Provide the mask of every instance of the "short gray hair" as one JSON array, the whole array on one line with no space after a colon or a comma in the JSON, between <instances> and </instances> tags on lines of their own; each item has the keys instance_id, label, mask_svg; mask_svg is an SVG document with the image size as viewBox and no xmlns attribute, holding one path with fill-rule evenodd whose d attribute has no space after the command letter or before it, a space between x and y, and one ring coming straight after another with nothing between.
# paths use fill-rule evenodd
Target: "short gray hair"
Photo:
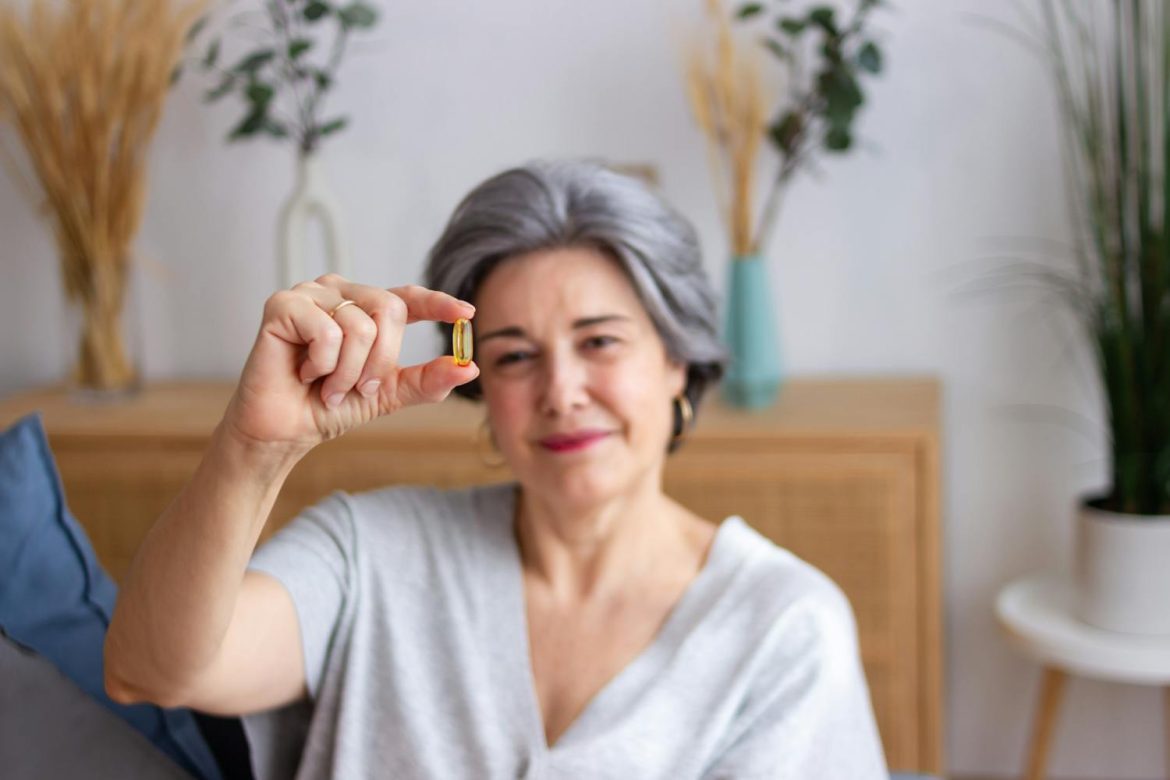
<instances>
[{"instance_id":1,"label":"short gray hair","mask_svg":"<svg viewBox=\"0 0 1170 780\"><path fill-rule=\"evenodd\" d=\"M502 173L482 182L458 205L440 238L429 253L425 276L427 285L473 303L480 285L501 261L534 251L570 247L593 247L615 258L630 279L672 360L687 365L686 395L695 411L706 389L722 377L728 356L717 334L717 299L703 268L697 235L691 224L641 181L588 161L537 161ZM472 400L483 396L478 380L455 388L456 393ZM451 324L438 323L445 338L450 340ZM676 409L675 434L682 433Z\"/></svg>"}]
</instances>

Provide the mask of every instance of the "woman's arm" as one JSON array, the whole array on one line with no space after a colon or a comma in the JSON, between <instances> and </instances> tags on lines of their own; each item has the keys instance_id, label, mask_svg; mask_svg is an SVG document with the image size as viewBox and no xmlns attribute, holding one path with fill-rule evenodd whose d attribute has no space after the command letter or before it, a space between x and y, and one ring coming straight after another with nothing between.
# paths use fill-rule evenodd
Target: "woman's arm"
<instances>
[{"instance_id":1,"label":"woman's arm","mask_svg":"<svg viewBox=\"0 0 1170 780\"><path fill-rule=\"evenodd\" d=\"M135 557L120 594L105 644L106 688L112 699L126 703L148 700L168 706L189 705L212 712L239 713L269 708L305 695L305 678L295 610L289 593L271 577L245 570L280 487L297 461L319 443L408 405L443 400L453 388L478 376L476 365L459 366L448 356L415 366L397 366L405 324L419 320L452 321L474 315L474 308L448 295L414 286L384 290L351 283L332 275L274 294L266 304L261 328L230 404L195 475L147 535Z\"/></svg>"},{"instance_id":2,"label":"woman's arm","mask_svg":"<svg viewBox=\"0 0 1170 780\"><path fill-rule=\"evenodd\" d=\"M111 698L127 704L149 699L165 706L187 705L218 713L237 709L264 709L303 697L304 674L296 616L289 594L269 577L244 571L280 488L298 458L292 451L282 456L237 440L220 425L213 436L212 443L191 481L151 529L137 553L124 582L106 641L106 688Z\"/></svg>"}]
</instances>

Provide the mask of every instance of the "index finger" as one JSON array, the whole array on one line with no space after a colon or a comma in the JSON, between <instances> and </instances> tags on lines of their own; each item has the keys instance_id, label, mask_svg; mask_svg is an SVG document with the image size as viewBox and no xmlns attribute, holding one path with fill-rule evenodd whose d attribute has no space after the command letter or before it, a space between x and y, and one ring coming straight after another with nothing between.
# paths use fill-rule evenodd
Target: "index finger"
<instances>
[{"instance_id":1,"label":"index finger","mask_svg":"<svg viewBox=\"0 0 1170 780\"><path fill-rule=\"evenodd\" d=\"M408 324L422 320L453 323L457 319L463 318L468 319L474 316L476 310L474 306L444 292L434 290L418 285L409 285L401 287L389 288L390 292L398 296L406 303L408 312Z\"/></svg>"}]
</instances>

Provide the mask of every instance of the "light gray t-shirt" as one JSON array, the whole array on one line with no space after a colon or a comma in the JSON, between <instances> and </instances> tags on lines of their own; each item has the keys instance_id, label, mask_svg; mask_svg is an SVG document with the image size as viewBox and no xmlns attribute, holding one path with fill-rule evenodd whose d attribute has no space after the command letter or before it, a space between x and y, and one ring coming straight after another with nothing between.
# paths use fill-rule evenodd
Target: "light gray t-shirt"
<instances>
[{"instance_id":1,"label":"light gray t-shirt","mask_svg":"<svg viewBox=\"0 0 1170 780\"><path fill-rule=\"evenodd\" d=\"M888 775L859 658L853 616L846 598L828 578L732 516L720 524L704 567L685 592L650 645L602 689L551 748L547 744L531 673L521 562L512 528L517 486L507 483L455 490L399 486L357 495L337 493L302 514L257 551L250 568L273 575L289 590L299 616L310 701L244 718L258 778L425 778L439 780L514 778L561 779L790 778L794 780L885 780Z\"/></svg>"}]
</instances>

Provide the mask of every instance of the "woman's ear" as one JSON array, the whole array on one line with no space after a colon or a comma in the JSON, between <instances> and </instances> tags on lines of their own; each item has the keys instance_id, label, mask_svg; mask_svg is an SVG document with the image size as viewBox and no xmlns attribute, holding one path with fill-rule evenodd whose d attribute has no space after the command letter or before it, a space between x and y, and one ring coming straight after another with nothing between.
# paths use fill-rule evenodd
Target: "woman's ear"
<instances>
[{"instance_id":1,"label":"woman's ear","mask_svg":"<svg viewBox=\"0 0 1170 780\"><path fill-rule=\"evenodd\" d=\"M678 362L671 360L668 365L668 383L671 390L670 394L672 398L679 396L685 389L687 385L688 365L686 362Z\"/></svg>"}]
</instances>

